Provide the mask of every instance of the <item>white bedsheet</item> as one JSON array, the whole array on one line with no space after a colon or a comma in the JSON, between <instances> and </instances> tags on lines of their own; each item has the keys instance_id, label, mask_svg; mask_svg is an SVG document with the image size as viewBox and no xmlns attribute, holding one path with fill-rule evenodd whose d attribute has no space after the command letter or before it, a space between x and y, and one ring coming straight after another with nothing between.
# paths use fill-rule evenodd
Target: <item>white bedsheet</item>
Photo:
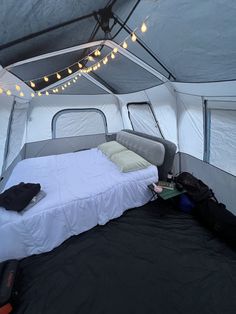
<instances>
[{"instance_id":1,"label":"white bedsheet","mask_svg":"<svg viewBox=\"0 0 236 314\"><path fill-rule=\"evenodd\" d=\"M158 174L156 166L151 166L146 169L128 173L121 173L115 165L97 149L92 149L86 151L28 159L22 161L18 163L7 183L5 189L21 182L41 183L41 190L46 191L46 197L27 211L20 214L0 208L0 261L15 258L22 258L34 254L50 251L72 235L76 235L90 229L98 224L103 225L111 219L118 217L127 209L140 206L149 201L151 194L146 185L158 180Z\"/></svg>"}]
</instances>

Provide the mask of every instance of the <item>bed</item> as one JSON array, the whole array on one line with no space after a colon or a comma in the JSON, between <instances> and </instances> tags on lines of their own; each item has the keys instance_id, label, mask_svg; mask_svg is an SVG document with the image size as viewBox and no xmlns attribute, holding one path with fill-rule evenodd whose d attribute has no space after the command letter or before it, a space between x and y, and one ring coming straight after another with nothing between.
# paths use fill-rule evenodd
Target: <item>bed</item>
<instances>
[{"instance_id":1,"label":"bed","mask_svg":"<svg viewBox=\"0 0 236 314\"><path fill-rule=\"evenodd\" d=\"M46 197L29 209L20 214L0 208L0 239L4 239L0 244L0 261L15 258L19 259L31 255L50 251L72 235L76 235L86 231L97 225L104 225L111 219L118 217L126 210L130 208L141 206L149 201L151 197L147 185L158 180L158 171L156 166L152 165L145 169L126 173L122 173L99 149L95 148L79 152L28 159L18 163L6 185L6 189L21 182L27 182L40 183L43 191L46 193ZM163 145L147 139L142 139L135 135L122 132L116 137L120 142L150 160L153 164L158 165L160 146L163 154Z\"/></svg>"}]
</instances>

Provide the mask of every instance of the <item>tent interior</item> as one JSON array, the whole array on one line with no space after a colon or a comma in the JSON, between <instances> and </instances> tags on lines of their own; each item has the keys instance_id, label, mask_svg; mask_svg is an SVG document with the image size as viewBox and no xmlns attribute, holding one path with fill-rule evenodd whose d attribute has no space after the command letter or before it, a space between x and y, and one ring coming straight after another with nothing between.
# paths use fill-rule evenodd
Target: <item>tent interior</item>
<instances>
[{"instance_id":1,"label":"tent interior","mask_svg":"<svg viewBox=\"0 0 236 314\"><path fill-rule=\"evenodd\" d=\"M12 175L17 172L20 183L25 177L16 171L21 163L30 174L32 160L37 160L39 169L48 156L65 156L69 153L83 154L105 142L113 141L120 134L157 138L176 146L176 152L168 170L176 174L187 171L203 181L213 190L216 197L232 213L236 215L236 115L236 2L232 0L101 0L93 1L83 0L19 1L1 1L0 20L2 30L0 46L0 191L10 187L13 180ZM128 211L121 217L96 227L71 238L52 251L36 251L20 261L22 279L16 313L159 313L235 313L236 261L236 252L183 212L178 214L164 203L158 200L147 204L137 202L132 207L142 207ZM49 175L64 178L60 168L56 175L49 170ZM2 213L5 209L1 208L0 227L5 224ZM161 242L170 232L172 236L165 244ZM8 241L4 238L0 245L0 252ZM174 224L168 229L168 219ZM149 223L152 232L145 229ZM159 260L158 254L162 254L163 262ZM139 256L136 262L130 256ZM83 183L89 187L91 181ZM38 183L36 176L31 179ZM191 271L191 266L199 272Z\"/></svg>"}]
</instances>

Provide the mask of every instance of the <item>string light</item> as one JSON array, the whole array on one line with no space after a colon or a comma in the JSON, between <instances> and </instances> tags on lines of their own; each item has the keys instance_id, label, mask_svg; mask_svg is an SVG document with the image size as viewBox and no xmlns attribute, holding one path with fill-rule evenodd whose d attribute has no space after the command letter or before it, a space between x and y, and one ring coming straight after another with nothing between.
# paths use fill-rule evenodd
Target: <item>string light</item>
<instances>
[{"instance_id":1,"label":"string light","mask_svg":"<svg viewBox=\"0 0 236 314\"><path fill-rule=\"evenodd\" d=\"M131 39L134 43L135 41L136 43L137 37L134 32L133 34L132 32Z\"/></svg>"},{"instance_id":2,"label":"string light","mask_svg":"<svg viewBox=\"0 0 236 314\"><path fill-rule=\"evenodd\" d=\"M73 82L76 83L76 81L77 80L73 79Z\"/></svg>"},{"instance_id":3,"label":"string light","mask_svg":"<svg viewBox=\"0 0 236 314\"><path fill-rule=\"evenodd\" d=\"M100 50L96 50L94 54L96 56L100 56L101 54Z\"/></svg>"},{"instance_id":4,"label":"string light","mask_svg":"<svg viewBox=\"0 0 236 314\"><path fill-rule=\"evenodd\" d=\"M118 47L114 47L112 51L113 52L108 53L102 60L94 64L87 68L81 62L77 62L77 64L79 68L82 73L88 73L92 71L96 71L97 69L101 67L101 64L107 64L109 60L108 58L110 55L111 59L115 59L115 54L119 51L119 47L121 47L122 47L127 50L128 46L128 42L127 44L128 36L124 41L120 43ZM100 48L94 51L82 59L83 60L95 61L93 55L97 57L101 55L101 53ZM143 34L147 31L146 19L141 25L140 29ZM132 42L136 42L138 38L134 30L129 36L132 41ZM58 73L53 72L55 73L48 74L49 76L54 75L56 75L57 79L59 80L63 77L57 72ZM68 86L66 85L71 86L70 80L67 84L65 84L61 87L63 91L67 87ZM64 70L67 70L68 74L72 74L73 70L69 67L65 69ZM35 88L36 86L35 82L31 81L29 83L32 88ZM48 76L44 76L43 78L45 82L48 82L49 80ZM16 85L16 90L19 91L21 89L19 85ZM71 81L75 83L75 80L77 80L77 77L73 77L75 78ZM10 91L5 92L9 95L11 95L11 91ZM52 91L55 92L53 93L58 92L58 89L57 89ZM3 91L2 88L1 90L0 88L0 95ZM40 96L42 95L39 91L38 95ZM81 76L81 73L77 75ZM75 65L74 63L71 67ZM60 70L60 72L63 71L63 70ZM33 93L31 95L33 98L34 96L32 96ZM36 79L37 80L41 78Z\"/></svg>"},{"instance_id":5,"label":"string light","mask_svg":"<svg viewBox=\"0 0 236 314\"><path fill-rule=\"evenodd\" d=\"M16 90L19 91L21 90L21 87L19 85L15 85Z\"/></svg>"},{"instance_id":6,"label":"string light","mask_svg":"<svg viewBox=\"0 0 236 314\"><path fill-rule=\"evenodd\" d=\"M88 57L89 62L90 61L94 61L94 59L90 54Z\"/></svg>"},{"instance_id":7,"label":"string light","mask_svg":"<svg viewBox=\"0 0 236 314\"><path fill-rule=\"evenodd\" d=\"M47 90L45 94L48 96L49 96L49 92Z\"/></svg>"},{"instance_id":8,"label":"string light","mask_svg":"<svg viewBox=\"0 0 236 314\"><path fill-rule=\"evenodd\" d=\"M0 94L4 93L3 92L3 89L1 87L0 89Z\"/></svg>"},{"instance_id":9,"label":"string light","mask_svg":"<svg viewBox=\"0 0 236 314\"><path fill-rule=\"evenodd\" d=\"M11 95L11 91L9 90L8 89L6 93L9 97Z\"/></svg>"},{"instance_id":10,"label":"string light","mask_svg":"<svg viewBox=\"0 0 236 314\"><path fill-rule=\"evenodd\" d=\"M36 96L35 95L34 93L31 93L31 96L32 98Z\"/></svg>"},{"instance_id":11,"label":"string light","mask_svg":"<svg viewBox=\"0 0 236 314\"><path fill-rule=\"evenodd\" d=\"M144 33L147 31L147 24L146 26L145 22L143 22L141 28L141 32Z\"/></svg>"},{"instance_id":12,"label":"string light","mask_svg":"<svg viewBox=\"0 0 236 314\"><path fill-rule=\"evenodd\" d=\"M39 97L42 96L41 92L38 92L38 95Z\"/></svg>"},{"instance_id":13,"label":"string light","mask_svg":"<svg viewBox=\"0 0 236 314\"><path fill-rule=\"evenodd\" d=\"M22 97L24 97L24 93L22 92L21 91L19 95Z\"/></svg>"},{"instance_id":14,"label":"string light","mask_svg":"<svg viewBox=\"0 0 236 314\"><path fill-rule=\"evenodd\" d=\"M127 45L126 41L124 41L122 47L125 49L127 49L128 45Z\"/></svg>"}]
</instances>

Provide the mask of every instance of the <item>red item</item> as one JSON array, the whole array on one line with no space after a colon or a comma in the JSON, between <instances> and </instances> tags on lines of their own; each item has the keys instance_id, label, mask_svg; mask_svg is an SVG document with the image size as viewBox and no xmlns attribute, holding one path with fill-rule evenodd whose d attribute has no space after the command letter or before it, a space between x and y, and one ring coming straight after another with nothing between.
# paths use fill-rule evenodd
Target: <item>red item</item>
<instances>
[{"instance_id":1,"label":"red item","mask_svg":"<svg viewBox=\"0 0 236 314\"><path fill-rule=\"evenodd\" d=\"M10 303L9 303L1 307L0 308L0 314L7 314L11 313L13 309Z\"/></svg>"}]
</instances>

